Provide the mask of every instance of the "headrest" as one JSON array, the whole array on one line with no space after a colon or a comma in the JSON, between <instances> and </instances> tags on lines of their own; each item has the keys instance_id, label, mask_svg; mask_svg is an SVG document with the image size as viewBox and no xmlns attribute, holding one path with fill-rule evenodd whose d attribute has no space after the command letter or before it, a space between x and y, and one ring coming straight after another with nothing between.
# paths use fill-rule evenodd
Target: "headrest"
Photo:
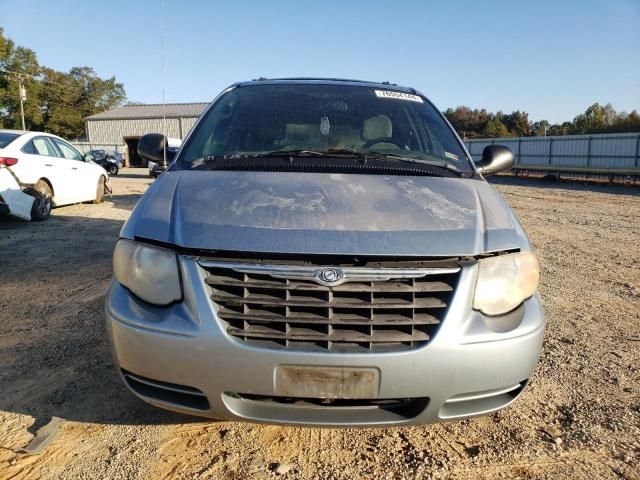
<instances>
[{"instance_id":1,"label":"headrest","mask_svg":"<svg viewBox=\"0 0 640 480\"><path fill-rule=\"evenodd\" d=\"M291 124L287 123L286 126L286 136L288 139L295 138L309 138L311 135L311 125L305 124Z\"/></svg>"},{"instance_id":2,"label":"headrest","mask_svg":"<svg viewBox=\"0 0 640 480\"><path fill-rule=\"evenodd\" d=\"M364 121L362 132L362 138L366 141L378 138L390 138L392 135L392 123L389 117L385 115L377 115L369 118Z\"/></svg>"}]
</instances>

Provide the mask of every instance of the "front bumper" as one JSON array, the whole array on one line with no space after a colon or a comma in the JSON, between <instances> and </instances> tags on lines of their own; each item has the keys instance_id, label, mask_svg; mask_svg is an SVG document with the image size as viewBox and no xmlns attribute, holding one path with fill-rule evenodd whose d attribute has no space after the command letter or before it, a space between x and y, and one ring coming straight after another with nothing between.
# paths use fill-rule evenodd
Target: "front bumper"
<instances>
[{"instance_id":1,"label":"front bumper","mask_svg":"<svg viewBox=\"0 0 640 480\"><path fill-rule=\"evenodd\" d=\"M265 349L246 345L227 335L216 316L202 270L194 258L181 258L185 301L166 308L156 308L142 302L115 281L111 286L106 301L106 325L115 363L126 384L137 396L155 405L177 411L214 418L274 423L338 426L362 426L430 423L485 414L501 409L510 403L521 393L536 365L543 337L544 321L540 300L537 295L529 299L511 316L510 326L505 333L505 321L498 324L471 309L471 296L477 272L477 266L465 267L448 312L437 335L424 347L405 352L352 354L318 353ZM377 393L372 401L343 404L282 403L277 396L277 372L280 367L293 365L349 369L368 368L378 371ZM382 399L406 400L403 407L391 408L379 405Z\"/></svg>"}]
</instances>

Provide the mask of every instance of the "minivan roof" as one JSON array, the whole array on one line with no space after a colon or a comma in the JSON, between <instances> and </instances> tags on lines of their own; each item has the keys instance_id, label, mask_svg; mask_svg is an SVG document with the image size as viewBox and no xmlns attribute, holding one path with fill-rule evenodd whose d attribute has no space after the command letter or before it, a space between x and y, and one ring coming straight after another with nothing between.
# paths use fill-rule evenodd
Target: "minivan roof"
<instances>
[{"instance_id":1,"label":"minivan roof","mask_svg":"<svg viewBox=\"0 0 640 480\"><path fill-rule=\"evenodd\" d=\"M285 78L264 78L262 77L254 80L235 83L235 86L241 87L260 84L317 84L340 85L350 85L366 87L384 88L414 94L419 93L415 88L401 86L388 82L374 82L350 79L334 78L297 77Z\"/></svg>"}]
</instances>

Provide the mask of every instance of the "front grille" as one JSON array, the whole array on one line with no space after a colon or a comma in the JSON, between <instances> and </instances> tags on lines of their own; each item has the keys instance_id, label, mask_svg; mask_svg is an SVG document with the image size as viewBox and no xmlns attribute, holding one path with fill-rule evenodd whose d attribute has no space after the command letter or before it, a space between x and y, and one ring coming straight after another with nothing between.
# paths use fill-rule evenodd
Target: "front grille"
<instances>
[{"instance_id":1,"label":"front grille","mask_svg":"<svg viewBox=\"0 0 640 480\"><path fill-rule=\"evenodd\" d=\"M205 280L212 290L211 297L215 305L218 317L224 322L228 334L242 341L256 346L292 350L342 352L379 352L409 350L427 344L437 331L445 315L457 283L460 268L340 268L340 279L335 282L324 282L318 274L327 268L319 266L292 266L200 261L207 272Z\"/></svg>"}]
</instances>

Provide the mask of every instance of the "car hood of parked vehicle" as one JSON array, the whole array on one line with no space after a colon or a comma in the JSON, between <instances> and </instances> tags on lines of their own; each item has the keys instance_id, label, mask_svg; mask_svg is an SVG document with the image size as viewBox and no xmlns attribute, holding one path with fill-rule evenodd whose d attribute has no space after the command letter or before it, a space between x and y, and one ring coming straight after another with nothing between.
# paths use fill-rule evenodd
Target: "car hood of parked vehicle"
<instances>
[{"instance_id":1,"label":"car hood of parked vehicle","mask_svg":"<svg viewBox=\"0 0 640 480\"><path fill-rule=\"evenodd\" d=\"M500 195L483 180L416 176L224 171L172 171L161 176L141 199L121 233L123 238L143 239L195 250L303 254L399 256L471 256L494 251L529 248L527 237Z\"/></svg>"}]
</instances>

